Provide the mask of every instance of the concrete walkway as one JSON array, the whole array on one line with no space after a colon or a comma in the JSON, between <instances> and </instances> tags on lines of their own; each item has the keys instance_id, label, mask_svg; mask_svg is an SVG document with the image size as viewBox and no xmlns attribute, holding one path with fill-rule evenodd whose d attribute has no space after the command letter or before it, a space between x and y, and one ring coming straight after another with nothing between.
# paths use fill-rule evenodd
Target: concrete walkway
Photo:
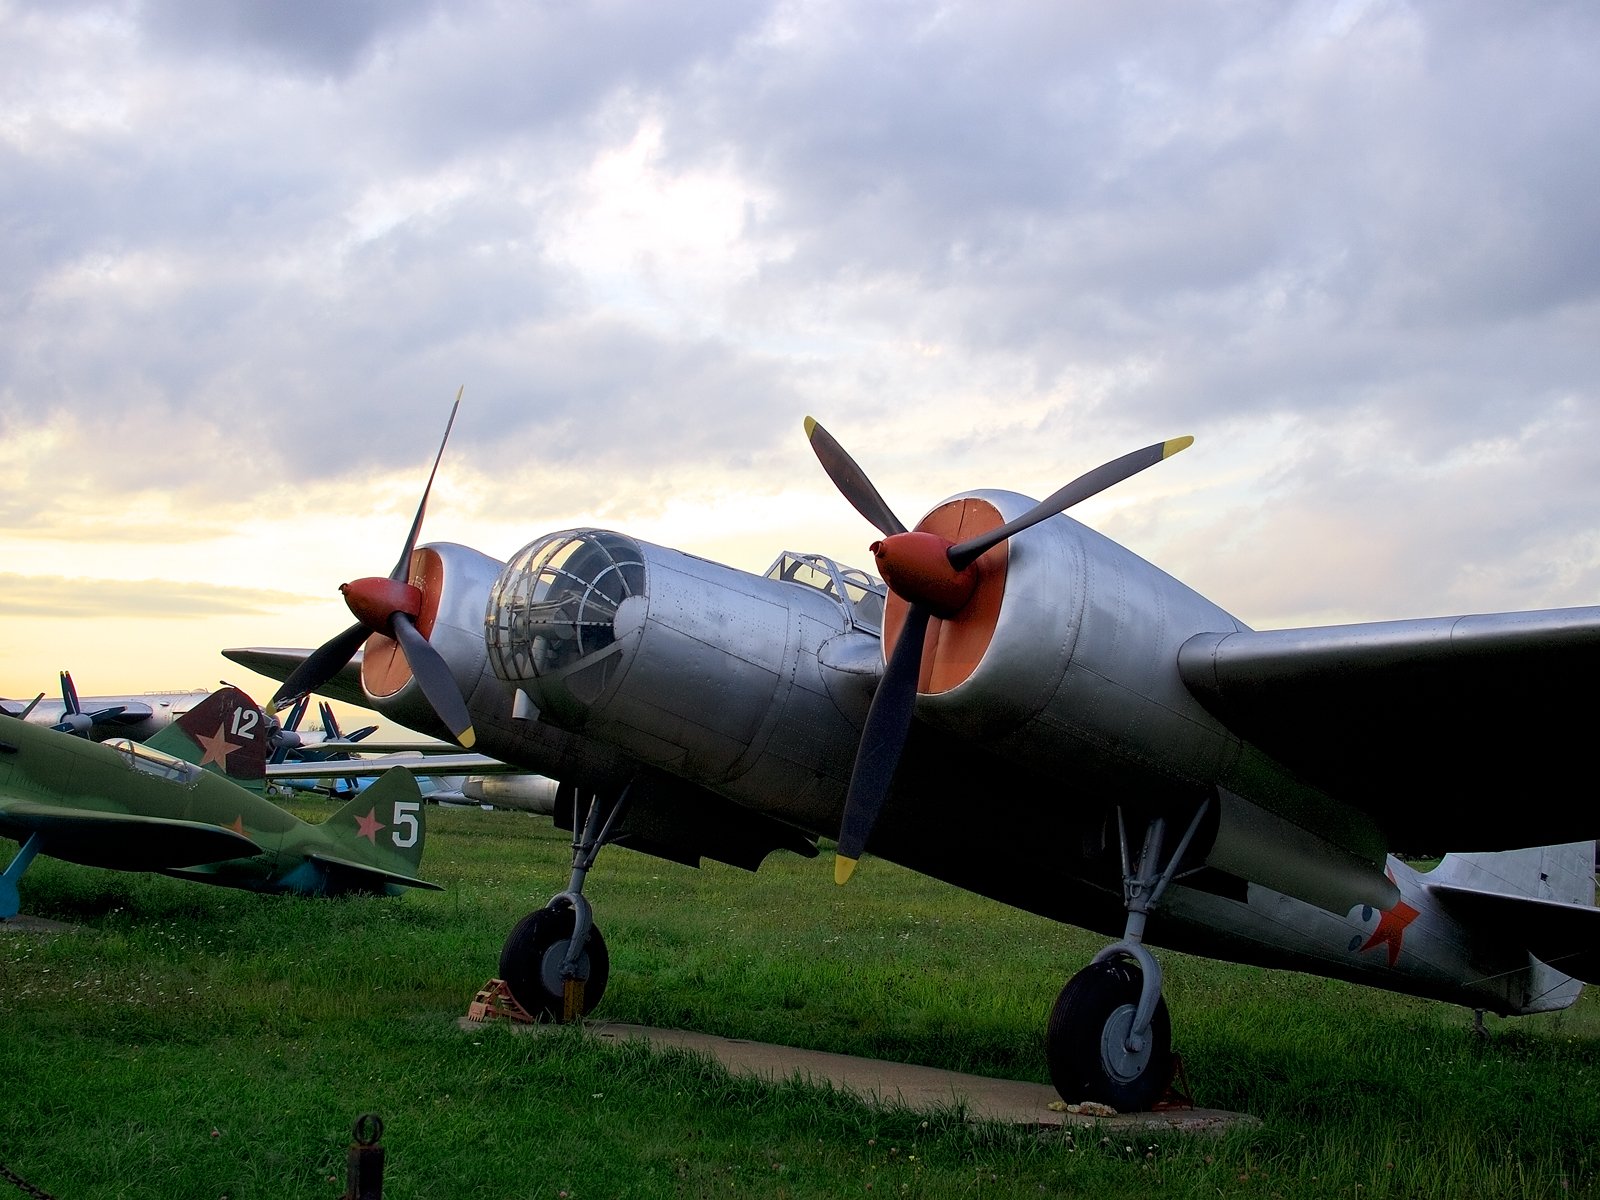
<instances>
[{"instance_id":1,"label":"concrete walkway","mask_svg":"<svg viewBox=\"0 0 1600 1200\"><path fill-rule=\"evenodd\" d=\"M870 1103L902 1104L915 1110L949 1109L960 1102L973 1119L1045 1127L1098 1125L1106 1130L1172 1131L1215 1135L1237 1126L1258 1124L1257 1118L1218 1110L1188 1109L1099 1117L1056 1111L1059 1099L1052 1087L1037 1083L996 1079L917 1065L894 1063L820 1051L799 1049L679 1030L658 1029L618 1023L589 1022L585 1028L590 1035L607 1041L644 1040L657 1047L680 1049L712 1057L733 1073L752 1075L774 1083L795 1079L829 1083ZM555 1025L512 1025L517 1031L536 1034ZM463 1028L480 1028L480 1024L462 1019Z\"/></svg>"}]
</instances>

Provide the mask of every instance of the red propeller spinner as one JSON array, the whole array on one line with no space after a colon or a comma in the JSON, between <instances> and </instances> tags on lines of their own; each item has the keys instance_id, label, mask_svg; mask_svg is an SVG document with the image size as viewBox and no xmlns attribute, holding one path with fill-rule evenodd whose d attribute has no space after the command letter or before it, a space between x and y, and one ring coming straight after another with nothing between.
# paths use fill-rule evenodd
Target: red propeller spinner
<instances>
[{"instance_id":1,"label":"red propeller spinner","mask_svg":"<svg viewBox=\"0 0 1600 1200\"><path fill-rule=\"evenodd\" d=\"M891 648L860 742L845 805L835 865L835 880L842 885L849 879L886 801L909 731L918 690L944 691L967 677L987 648L1004 590L1005 543L1012 536L1188 447L1193 437L1173 439L1136 450L1082 475L1008 523L990 504L970 497L937 508L913 531L907 531L861 469L825 429L808 416L805 425L814 452L840 493L885 536L871 548L891 595L885 622L884 645Z\"/></svg>"},{"instance_id":2,"label":"red propeller spinner","mask_svg":"<svg viewBox=\"0 0 1600 1200\"><path fill-rule=\"evenodd\" d=\"M463 746L470 748L475 740L470 713L446 661L429 642L419 622L431 629L431 613L424 617L425 591L410 582L414 553L432 485L460 404L462 393L459 389L440 446L402 552L389 576L361 578L339 588L357 622L312 652L277 690L268 707L269 714L324 685L347 664L374 633L394 641L410 673L442 722Z\"/></svg>"}]
</instances>

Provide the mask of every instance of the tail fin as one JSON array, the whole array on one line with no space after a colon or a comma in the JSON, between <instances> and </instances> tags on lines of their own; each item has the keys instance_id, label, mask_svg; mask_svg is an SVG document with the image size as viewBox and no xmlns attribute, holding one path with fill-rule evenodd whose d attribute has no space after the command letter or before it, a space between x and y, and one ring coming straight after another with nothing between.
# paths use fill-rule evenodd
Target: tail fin
<instances>
[{"instance_id":1,"label":"tail fin","mask_svg":"<svg viewBox=\"0 0 1600 1200\"><path fill-rule=\"evenodd\" d=\"M172 756L224 775L249 786L264 786L269 745L270 724L252 700L237 688L226 686L213 693L174 722L150 738L147 744Z\"/></svg>"},{"instance_id":2,"label":"tail fin","mask_svg":"<svg viewBox=\"0 0 1600 1200\"><path fill-rule=\"evenodd\" d=\"M1476 891L1523 897L1572 905L1594 906L1596 894L1595 871L1595 843L1591 841L1492 853L1449 853L1428 876L1429 882Z\"/></svg>"},{"instance_id":3,"label":"tail fin","mask_svg":"<svg viewBox=\"0 0 1600 1200\"><path fill-rule=\"evenodd\" d=\"M1600 982L1600 910L1595 907L1596 842L1591 841L1494 853L1448 854L1426 878L1428 889L1447 907L1504 940L1521 945L1557 977L1540 983L1539 991L1549 993L1546 1008L1562 1007L1576 999L1576 988L1564 988L1558 980L1562 975L1589 982Z\"/></svg>"},{"instance_id":4,"label":"tail fin","mask_svg":"<svg viewBox=\"0 0 1600 1200\"><path fill-rule=\"evenodd\" d=\"M420 791L410 771L395 766L328 818L322 825L343 859L413 876L419 868L425 842L425 808Z\"/></svg>"}]
</instances>

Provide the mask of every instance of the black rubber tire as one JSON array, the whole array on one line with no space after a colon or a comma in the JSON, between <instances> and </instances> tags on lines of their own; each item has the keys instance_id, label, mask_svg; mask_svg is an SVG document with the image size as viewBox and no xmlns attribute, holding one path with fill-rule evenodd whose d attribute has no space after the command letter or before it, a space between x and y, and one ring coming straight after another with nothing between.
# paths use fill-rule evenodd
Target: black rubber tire
<instances>
[{"instance_id":1,"label":"black rubber tire","mask_svg":"<svg viewBox=\"0 0 1600 1200\"><path fill-rule=\"evenodd\" d=\"M1125 1032L1138 1006L1143 974L1132 962L1115 960L1092 964L1076 974L1062 990L1050 1015L1045 1053L1052 1082L1064 1102L1098 1101L1122 1112L1145 1111L1161 1099L1173 1077L1170 1018L1164 998L1159 999L1151 1024L1146 1054L1136 1057L1116 1052L1121 1043L1114 1027L1108 1035L1107 1026L1114 1021Z\"/></svg>"},{"instance_id":2,"label":"black rubber tire","mask_svg":"<svg viewBox=\"0 0 1600 1200\"><path fill-rule=\"evenodd\" d=\"M531 1015L541 1020L560 1021L563 1009L563 988L559 972L574 930L575 914L570 907L537 910L523 919L505 940L500 957L499 974L518 1003ZM591 927L580 965L586 957L589 974L585 983L583 1013L586 1017L603 998L609 975L609 954L599 927Z\"/></svg>"}]
</instances>

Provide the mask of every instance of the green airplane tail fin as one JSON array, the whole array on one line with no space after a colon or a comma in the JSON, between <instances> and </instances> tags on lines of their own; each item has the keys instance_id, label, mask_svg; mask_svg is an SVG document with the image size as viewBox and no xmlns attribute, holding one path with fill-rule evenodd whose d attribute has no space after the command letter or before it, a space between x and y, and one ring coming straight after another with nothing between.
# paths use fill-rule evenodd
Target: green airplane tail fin
<instances>
[{"instance_id":1,"label":"green airplane tail fin","mask_svg":"<svg viewBox=\"0 0 1600 1200\"><path fill-rule=\"evenodd\" d=\"M420 790L410 772L404 768L393 767L328 818L322 827L345 855L358 861L389 869L402 868L405 874L414 874L419 867L425 843L425 808Z\"/></svg>"},{"instance_id":2,"label":"green airplane tail fin","mask_svg":"<svg viewBox=\"0 0 1600 1200\"><path fill-rule=\"evenodd\" d=\"M261 711L250 698L237 688L224 686L149 739L147 744L174 757L223 775L257 791L264 787L270 728Z\"/></svg>"}]
</instances>

